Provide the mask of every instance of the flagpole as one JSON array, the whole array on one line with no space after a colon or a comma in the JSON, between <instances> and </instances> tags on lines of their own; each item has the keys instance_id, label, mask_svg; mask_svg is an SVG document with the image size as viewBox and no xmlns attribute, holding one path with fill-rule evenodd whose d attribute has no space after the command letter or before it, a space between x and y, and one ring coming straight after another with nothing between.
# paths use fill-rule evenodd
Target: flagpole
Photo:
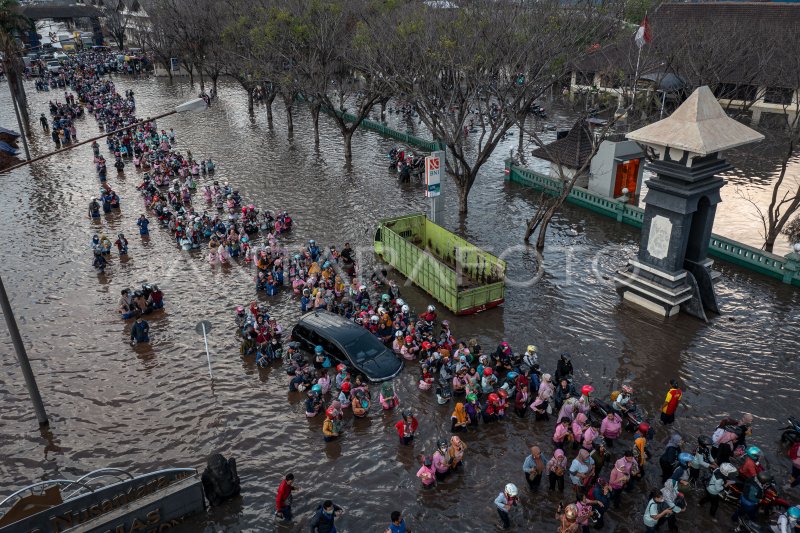
<instances>
[{"instance_id":1,"label":"flagpole","mask_svg":"<svg viewBox=\"0 0 800 533\"><path fill-rule=\"evenodd\" d=\"M637 39L636 43L638 48L636 65L635 69L631 107L631 111L633 111L635 107L635 103L638 81L640 64L641 52L643 47L646 43L647 27L647 11L645 13L642 24L644 27L641 43ZM630 120L626 120L629 131L630 129ZM640 24L640 30L642 27ZM637 32L637 36L638 38L638 30Z\"/></svg>"}]
</instances>

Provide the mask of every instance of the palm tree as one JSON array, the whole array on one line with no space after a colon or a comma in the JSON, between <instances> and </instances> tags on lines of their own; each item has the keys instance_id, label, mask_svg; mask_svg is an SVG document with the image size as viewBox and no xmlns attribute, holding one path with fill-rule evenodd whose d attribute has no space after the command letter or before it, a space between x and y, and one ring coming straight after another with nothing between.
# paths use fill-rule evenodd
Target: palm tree
<instances>
[{"instance_id":1,"label":"palm tree","mask_svg":"<svg viewBox=\"0 0 800 533\"><path fill-rule=\"evenodd\" d=\"M20 59L20 48L14 35L28 30L33 26L33 22L21 13L19 3L15 0L0 0L0 53L2 53L2 65L8 79L12 94L18 104L20 113L26 125L28 121L27 100L21 78L22 63Z\"/></svg>"},{"instance_id":2,"label":"palm tree","mask_svg":"<svg viewBox=\"0 0 800 533\"><path fill-rule=\"evenodd\" d=\"M21 13L19 3L15 0L0 0L0 30L8 34L12 35L16 32L30 29L32 25L31 20L26 17Z\"/></svg>"}]
</instances>

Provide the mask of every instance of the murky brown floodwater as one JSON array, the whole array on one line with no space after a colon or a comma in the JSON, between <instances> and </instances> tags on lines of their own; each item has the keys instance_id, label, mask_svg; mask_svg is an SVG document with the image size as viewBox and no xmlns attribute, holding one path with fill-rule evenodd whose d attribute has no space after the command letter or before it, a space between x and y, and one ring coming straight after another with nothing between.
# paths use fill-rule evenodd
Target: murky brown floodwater
<instances>
[{"instance_id":1,"label":"murky brown floodwater","mask_svg":"<svg viewBox=\"0 0 800 533\"><path fill-rule=\"evenodd\" d=\"M40 436L5 328L1 328L0 496L34 480L75 476L98 467L115 466L142 472L168 466L203 466L207 454L217 451L237 457L244 497L193 521L185 531L272 531L276 484L290 470L306 492L295 499L296 531L303 529L315 505L328 496L347 509L339 530L383 531L391 510L401 508L418 531L491 531L497 518L491 502L506 481L524 485L520 469L529 444L542 443L549 454L552 425L518 418L465 435L469 447L465 470L432 492L419 491L416 456L448 432L451 406L443 407L416 388L416 370L410 367L397 379L400 398L418 411L422 433L413 450L398 447L393 416L374 412L368 420L346 421L346 437L326 446L321 439L321 421L304 417L301 394L287 394L287 378L279 368L262 370L239 356L232 309L254 296L250 270L241 265L211 267L202 256L178 251L166 233L154 226L150 242L140 242L134 222L142 207L134 169L119 177L111 169L109 181L122 197L122 212L91 223L85 209L97 186L89 145L21 171L1 175L0 208L2 271L52 421L50 434ZM637 251L637 230L567 205L552 225L542 279L527 286L509 287L505 306L474 317L450 319L459 338L477 337L489 349L505 337L516 350L537 343L544 370L553 370L559 352L572 351L579 381L591 382L603 396L629 379L647 411L656 413L669 378L678 377L688 386L675 427L693 439L725 415L751 411L757 419L753 442L765 449L777 477L784 479L790 464L779 448L777 427L788 414L795 414L799 389L798 292L773 280L718 262L724 276L717 289L724 314L706 325L684 316L665 322L621 304L608 277ZM426 208L419 187L401 185L387 172L385 154L393 143L372 133L356 134L353 168L343 165L341 143L331 122L323 118L320 148L315 150L308 113L298 109L293 139L287 139L283 114L277 105L274 129L269 128L262 108L251 122L241 90L223 82L218 104L203 113L165 118L159 126L176 128L181 151L190 148L197 159L212 155L218 163L217 179L228 179L260 207L290 210L297 224L286 242L297 245L309 238L336 245L348 241L368 249L377 219ZM446 184L446 226L499 253L508 248L509 280L528 280L535 275L535 256L520 244L525 220L538 194L503 182L501 160L517 142L512 136L475 185L467 222L458 223L452 184ZM127 327L115 313L120 288L156 280L166 293L167 311L151 320L151 346L133 349L127 344ZM184 84L169 86L165 81L118 79L118 90L135 89L140 116L158 114L195 94ZM129 235L131 258L123 264L114 256L104 277L91 268L89 240L98 231ZM516 524L552 531L558 496L525 491ZM640 528L645 487L624 499L623 509L609 513L607 531L628 531ZM750 190L764 190L769 170L745 158L736 179ZM200 319L210 319L215 379L209 381L201 339L193 331ZM269 300L285 328L300 314L297 302L286 292ZM685 530L719 530L691 505L679 520ZM0 118L6 127L15 124L5 87L0 88ZM29 89L34 118L58 92L36 93ZM737 213L729 215L723 202L718 218L737 230L750 224ZM54 148L37 126L31 149L38 154ZM410 286L402 294L418 309L430 300ZM79 139L98 132L93 118L79 122ZM659 427L654 450L658 456L667 433ZM744 178L758 167L760 178Z\"/></svg>"}]
</instances>

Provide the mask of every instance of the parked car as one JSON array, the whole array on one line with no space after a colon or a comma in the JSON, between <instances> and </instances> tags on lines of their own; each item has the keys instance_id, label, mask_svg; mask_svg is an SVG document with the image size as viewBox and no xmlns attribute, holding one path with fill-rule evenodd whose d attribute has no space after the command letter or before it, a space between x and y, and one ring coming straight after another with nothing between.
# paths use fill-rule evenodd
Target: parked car
<instances>
[{"instance_id":1,"label":"parked car","mask_svg":"<svg viewBox=\"0 0 800 533\"><path fill-rule=\"evenodd\" d=\"M292 331L292 338L306 350L313 353L316 346L321 345L327 354L334 358L333 365L341 363L361 374L370 381L377 382L388 380L399 374L403 367L403 361L398 357L366 329L343 317L326 311L312 311L302 316Z\"/></svg>"},{"instance_id":2,"label":"parked car","mask_svg":"<svg viewBox=\"0 0 800 533\"><path fill-rule=\"evenodd\" d=\"M46 67L48 71L49 72L58 73L61 68L61 63L56 60L52 60L47 62L47 66Z\"/></svg>"}]
</instances>

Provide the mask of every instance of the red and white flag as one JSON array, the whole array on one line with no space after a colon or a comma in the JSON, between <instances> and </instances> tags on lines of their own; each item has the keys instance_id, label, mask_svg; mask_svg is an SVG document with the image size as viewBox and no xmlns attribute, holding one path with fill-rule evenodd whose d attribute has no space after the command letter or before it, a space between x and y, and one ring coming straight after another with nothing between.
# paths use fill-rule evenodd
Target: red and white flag
<instances>
[{"instance_id":1,"label":"red and white flag","mask_svg":"<svg viewBox=\"0 0 800 533\"><path fill-rule=\"evenodd\" d=\"M651 30L646 14L638 29L635 35L635 41L637 45L640 49L646 44L652 42L652 37Z\"/></svg>"}]
</instances>

